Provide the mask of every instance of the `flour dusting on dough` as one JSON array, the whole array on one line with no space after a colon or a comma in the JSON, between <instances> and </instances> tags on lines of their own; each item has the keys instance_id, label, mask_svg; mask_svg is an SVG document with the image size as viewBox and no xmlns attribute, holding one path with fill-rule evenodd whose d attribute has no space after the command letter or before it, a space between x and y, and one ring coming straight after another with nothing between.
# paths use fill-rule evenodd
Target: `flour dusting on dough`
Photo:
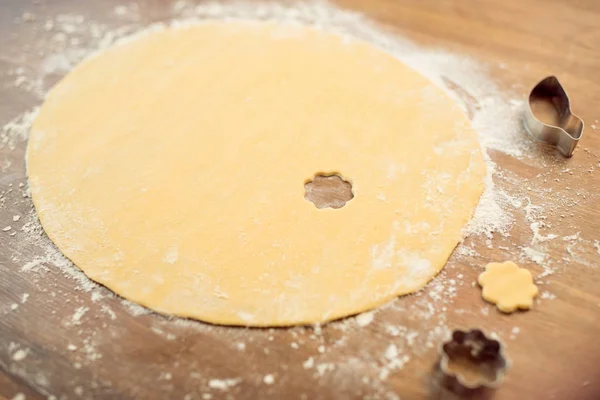
<instances>
[{"instance_id":1,"label":"flour dusting on dough","mask_svg":"<svg viewBox=\"0 0 600 400\"><path fill-rule=\"evenodd\" d=\"M405 265L409 272L410 279L423 279L432 274L432 264L428 259L422 258L420 254L413 252L408 252L404 250L399 252L399 257L402 264Z\"/></svg>"},{"instance_id":2,"label":"flour dusting on dough","mask_svg":"<svg viewBox=\"0 0 600 400\"><path fill-rule=\"evenodd\" d=\"M165 262L169 264L173 264L177 262L179 256L178 247L176 246L172 246L166 253L163 259L164 261Z\"/></svg>"},{"instance_id":3,"label":"flour dusting on dough","mask_svg":"<svg viewBox=\"0 0 600 400\"><path fill-rule=\"evenodd\" d=\"M396 240L395 236L392 236L387 243L379 244L374 244L371 249L372 263L374 269L383 269L390 268L394 265L392 264L396 251Z\"/></svg>"}]
</instances>

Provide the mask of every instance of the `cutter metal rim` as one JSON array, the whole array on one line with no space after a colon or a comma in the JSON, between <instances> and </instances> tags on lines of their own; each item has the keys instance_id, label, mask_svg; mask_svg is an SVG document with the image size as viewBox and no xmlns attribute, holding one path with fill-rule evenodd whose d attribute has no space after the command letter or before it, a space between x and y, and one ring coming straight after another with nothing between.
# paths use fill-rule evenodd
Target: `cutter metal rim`
<instances>
[{"instance_id":1,"label":"cutter metal rim","mask_svg":"<svg viewBox=\"0 0 600 400\"><path fill-rule=\"evenodd\" d=\"M524 113L523 121L525 129L535 140L552 146L556 148L566 157L571 157L577 145L583 134L584 127L584 123L582 119L571 112L569 97L556 76L551 75L543 79L533 87L528 98L528 104ZM552 103L558 112L568 122L562 126L545 123L539 120L534 114L532 108L532 100L537 97L543 98ZM571 133L563 127L570 124Z\"/></svg>"},{"instance_id":2,"label":"cutter metal rim","mask_svg":"<svg viewBox=\"0 0 600 400\"><path fill-rule=\"evenodd\" d=\"M504 350L505 346L499 339L491 339L479 329L455 329L452 333L450 338L439 345L438 350L440 357L440 369L445 376L456 379L459 384L466 389L471 390L476 390L481 388L496 389L502 384L507 370L511 367L512 363L510 359L506 355ZM481 377L474 381L468 381L462 374L451 371L448 367L448 362L451 357L447 352L444 347L455 340L454 336L458 331L467 334L474 332L479 332L486 341L496 341L499 345L498 356L503 362L503 366L496 371L495 379L491 382L483 377Z\"/></svg>"}]
</instances>

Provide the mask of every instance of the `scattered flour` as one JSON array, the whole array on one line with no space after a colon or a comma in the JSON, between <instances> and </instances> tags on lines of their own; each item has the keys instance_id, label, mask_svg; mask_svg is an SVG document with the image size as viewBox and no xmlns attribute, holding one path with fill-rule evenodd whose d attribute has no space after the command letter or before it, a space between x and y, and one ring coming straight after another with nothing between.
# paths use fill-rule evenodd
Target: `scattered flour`
<instances>
[{"instance_id":1,"label":"scattered flour","mask_svg":"<svg viewBox=\"0 0 600 400\"><path fill-rule=\"evenodd\" d=\"M208 386L213 389L223 390L227 390L231 387L235 386L241 382L241 378L231 378L229 379L212 379L208 382Z\"/></svg>"},{"instance_id":2,"label":"scattered flour","mask_svg":"<svg viewBox=\"0 0 600 400\"><path fill-rule=\"evenodd\" d=\"M391 372L401 369L411 358L406 354L400 354L398 347L394 344L390 344L386 349L384 353L384 357L385 362L383 366L379 372L379 378L382 380L388 379L387 378Z\"/></svg>"},{"instance_id":3,"label":"scattered flour","mask_svg":"<svg viewBox=\"0 0 600 400\"><path fill-rule=\"evenodd\" d=\"M536 221L538 222L533 222L530 224L530 228L533 234L533 237L531 242L532 244L533 245L555 239L556 238L560 236L555 234L542 235L540 232L540 228L544 226L543 222Z\"/></svg>"},{"instance_id":4,"label":"scattered flour","mask_svg":"<svg viewBox=\"0 0 600 400\"><path fill-rule=\"evenodd\" d=\"M335 364L331 363L323 363L316 365L315 369L316 369L317 376L321 377L326 374L326 373L334 370L335 368Z\"/></svg>"},{"instance_id":5,"label":"scattered flour","mask_svg":"<svg viewBox=\"0 0 600 400\"><path fill-rule=\"evenodd\" d=\"M19 349L12 354L12 358L13 360L18 362L23 360L27 357L28 353L28 350L24 349Z\"/></svg>"},{"instance_id":6,"label":"scattered flour","mask_svg":"<svg viewBox=\"0 0 600 400\"><path fill-rule=\"evenodd\" d=\"M509 339L510 338L512 340L516 339L517 336L520 332L520 328L518 327L513 327L510 333Z\"/></svg>"},{"instance_id":7,"label":"scattered flour","mask_svg":"<svg viewBox=\"0 0 600 400\"><path fill-rule=\"evenodd\" d=\"M387 359L391 360L395 359L398 355L398 349L396 345L394 344L390 344L388 348L386 350L384 354L384 357Z\"/></svg>"},{"instance_id":8,"label":"scattered flour","mask_svg":"<svg viewBox=\"0 0 600 400\"><path fill-rule=\"evenodd\" d=\"M313 357L309 357L306 361L302 362L304 363L302 364L304 369L311 369L314 365L314 359Z\"/></svg>"},{"instance_id":9,"label":"scattered flour","mask_svg":"<svg viewBox=\"0 0 600 400\"><path fill-rule=\"evenodd\" d=\"M361 327L364 327L370 324L374 319L374 311L369 311L371 312L365 312L360 314L355 317L356 324Z\"/></svg>"},{"instance_id":10,"label":"scattered flour","mask_svg":"<svg viewBox=\"0 0 600 400\"><path fill-rule=\"evenodd\" d=\"M99 301L104 298L104 297L100 289L96 289L91 292L91 300L94 304L95 303Z\"/></svg>"},{"instance_id":11,"label":"scattered flour","mask_svg":"<svg viewBox=\"0 0 600 400\"><path fill-rule=\"evenodd\" d=\"M544 266L546 261L547 255L544 253L538 250L534 249L530 247L524 247L523 249L523 253L532 261L541 266Z\"/></svg>"},{"instance_id":12,"label":"scattered flour","mask_svg":"<svg viewBox=\"0 0 600 400\"><path fill-rule=\"evenodd\" d=\"M563 241L576 241L580 239L580 236L581 232L577 232L576 234L565 236L563 237Z\"/></svg>"},{"instance_id":13,"label":"scattered flour","mask_svg":"<svg viewBox=\"0 0 600 400\"><path fill-rule=\"evenodd\" d=\"M553 294L547 291L543 291L540 296L541 299L547 300L551 300L556 299L556 295Z\"/></svg>"},{"instance_id":14,"label":"scattered flour","mask_svg":"<svg viewBox=\"0 0 600 400\"><path fill-rule=\"evenodd\" d=\"M31 126L39 111L39 107L36 107L31 110L26 112L4 125L0 131L0 148L6 147L10 150L14 150L17 146L17 144L24 142L28 137L29 129Z\"/></svg>"},{"instance_id":15,"label":"scattered flour","mask_svg":"<svg viewBox=\"0 0 600 400\"><path fill-rule=\"evenodd\" d=\"M172 378L172 373L162 371L164 372L161 372L158 378L158 380L163 380L170 381Z\"/></svg>"},{"instance_id":16,"label":"scattered flour","mask_svg":"<svg viewBox=\"0 0 600 400\"><path fill-rule=\"evenodd\" d=\"M177 336L171 333L166 332L161 329L157 327L151 327L151 330L155 333L166 338L167 340L172 341L177 339Z\"/></svg>"},{"instance_id":17,"label":"scattered flour","mask_svg":"<svg viewBox=\"0 0 600 400\"><path fill-rule=\"evenodd\" d=\"M138 316L150 314L152 311L142 306L124 299L120 301L122 302L121 303L127 310L132 316Z\"/></svg>"},{"instance_id":18,"label":"scattered flour","mask_svg":"<svg viewBox=\"0 0 600 400\"><path fill-rule=\"evenodd\" d=\"M86 337L84 340L84 345L82 350L86 355L87 359L90 361L94 361L98 360L102 358L102 354L97 350L95 342L94 342L92 337Z\"/></svg>"},{"instance_id":19,"label":"scattered flour","mask_svg":"<svg viewBox=\"0 0 600 400\"><path fill-rule=\"evenodd\" d=\"M74 325L80 325L81 323L81 319L89 310L89 308L87 307L82 306L82 307L77 308L71 319L71 323Z\"/></svg>"},{"instance_id":20,"label":"scattered flour","mask_svg":"<svg viewBox=\"0 0 600 400\"><path fill-rule=\"evenodd\" d=\"M111 320L116 320L117 318L117 317L114 311L108 306L104 304L102 304L100 310L101 308L101 311L109 316Z\"/></svg>"}]
</instances>

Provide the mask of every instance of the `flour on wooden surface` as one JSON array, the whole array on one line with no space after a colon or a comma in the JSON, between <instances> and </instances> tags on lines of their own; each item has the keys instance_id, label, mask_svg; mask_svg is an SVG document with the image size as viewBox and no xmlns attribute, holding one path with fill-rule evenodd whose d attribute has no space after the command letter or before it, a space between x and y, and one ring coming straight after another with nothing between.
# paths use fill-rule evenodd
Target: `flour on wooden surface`
<instances>
[{"instance_id":1,"label":"flour on wooden surface","mask_svg":"<svg viewBox=\"0 0 600 400\"><path fill-rule=\"evenodd\" d=\"M77 15L64 14L49 18L39 18L28 12L20 19L46 33L25 56L43 60L36 69L32 61L10 69L6 78L12 87L41 101L56 81L83 59L120 41L129 41L169 26L182 27L210 20L248 19L306 24L365 40L383 49L433 81L464 108L478 134L488 168L485 191L471 221L465 229L465 241L457 247L453 257L475 267L483 267L488 260L483 260L473 247L480 242L501 251L534 269L536 282L543 283L573 262L582 263L581 252L592 251L600 255L600 241L584 238L568 222L573 207L590 194L580 187L575 198L569 192L549 191L544 184L549 181L560 183L573 175L573 170L556 166L553 158L542 155L521 127L522 96L500 87L489 76L486 67L466 57L439 50L424 49L370 22L359 14L340 10L321 1L284 5L276 3L230 3L208 2L198 5L178 1L172 8L172 21L143 27L136 3L118 6L111 11L126 24L118 29ZM294 327L278 333L293 339L293 349L310 349L311 355L297 360L297 367L314 375L317 382L332 373L363 384L382 398L395 396L386 386L385 381L418 357L431 353L451 332L450 310L459 313L453 302L459 292L476 290L462 274L455 275L455 263L451 262L425 289L403 299L390 302L377 310L377 324L372 311L316 328ZM24 182L0 188L0 206L14 208L11 221L0 221L7 234L20 234L10 242L14 249L13 263L20 266L20 273L32 278L38 293L32 287L31 298L70 296L55 288L58 272L90 300L65 301L63 306L72 310L66 321L75 337L67 350L77 357L72 363L75 369L103 361L99 346L101 333L86 322L92 314L104 324L109 324L125 311L132 317L147 318L152 321L151 331L169 343L185 334L226 336L237 351L252 351L258 346L264 346L264 358L271 357L268 346L275 346L272 332L234 330L185 319L160 316L141 306L120 298L89 279L57 250L45 235L33 210L28 189ZM35 107L5 123L0 130L0 148L11 150L24 147L30 127L40 109ZM518 159L522 163L542 167L546 171L531 179L525 179L499 168L492 159L495 151ZM242 382L240 377L211 379L203 383L219 398L219 392L233 389ZM338 357L347 345L360 350L365 332L376 331L377 339L370 349L356 356ZM14 362L27 363L30 350L11 341L6 350ZM558 242L564 244L565 256L561 265L548 265L548 248ZM519 242L511 237L512 226L520 222L530 226L531 237ZM276 373L257 368L256 380L267 385L274 385ZM565 219L565 227L552 227L545 219L550 212ZM164 252L165 261L177 263L177 247ZM483 305L476 313L478 318L491 319L490 307ZM500 335L518 340L519 327L514 327ZM41 390L48 386L48 379L42 374L34 378ZM589 173L600 167L600 160L583 151L592 163ZM545 289L537 301L553 300L557 295ZM24 293L18 313L30 305ZM213 399L212 393L202 393L202 399ZM405 321L410 314L410 327L396 321ZM0 167L4 171L12 166L4 162ZM197 372L194 380L206 379ZM163 370L163 379L172 374ZM29 258L23 254L39 254Z\"/></svg>"},{"instance_id":2,"label":"flour on wooden surface","mask_svg":"<svg viewBox=\"0 0 600 400\"><path fill-rule=\"evenodd\" d=\"M232 378L228 379L212 379L208 382L208 386L211 388L221 390L226 390L240 383L242 379L238 378Z\"/></svg>"},{"instance_id":3,"label":"flour on wooden surface","mask_svg":"<svg viewBox=\"0 0 600 400\"><path fill-rule=\"evenodd\" d=\"M23 349L19 349L13 353L12 358L15 361L21 361L25 359L27 357L28 351Z\"/></svg>"},{"instance_id":4,"label":"flour on wooden surface","mask_svg":"<svg viewBox=\"0 0 600 400\"><path fill-rule=\"evenodd\" d=\"M370 312L365 312L360 314L355 317L355 320L358 326L363 327L367 326L368 325L373 321L374 317L374 311L368 311Z\"/></svg>"},{"instance_id":5,"label":"flour on wooden surface","mask_svg":"<svg viewBox=\"0 0 600 400\"><path fill-rule=\"evenodd\" d=\"M268 374L264 376L263 381L266 385L272 385L275 381L275 379L273 375L272 374Z\"/></svg>"},{"instance_id":6,"label":"flour on wooden surface","mask_svg":"<svg viewBox=\"0 0 600 400\"><path fill-rule=\"evenodd\" d=\"M81 323L81 318L89 311L89 307L83 307L83 306L76 309L75 312L71 318L71 323L74 325L80 325Z\"/></svg>"},{"instance_id":7,"label":"flour on wooden surface","mask_svg":"<svg viewBox=\"0 0 600 400\"><path fill-rule=\"evenodd\" d=\"M104 304L103 303L100 307L100 309L101 311L109 316L111 320L116 320L117 318L117 316L113 310L108 306Z\"/></svg>"},{"instance_id":8,"label":"flour on wooden surface","mask_svg":"<svg viewBox=\"0 0 600 400\"><path fill-rule=\"evenodd\" d=\"M547 291L543 291L540 296L541 299L547 300L551 300L556 298L556 295L553 294Z\"/></svg>"}]
</instances>

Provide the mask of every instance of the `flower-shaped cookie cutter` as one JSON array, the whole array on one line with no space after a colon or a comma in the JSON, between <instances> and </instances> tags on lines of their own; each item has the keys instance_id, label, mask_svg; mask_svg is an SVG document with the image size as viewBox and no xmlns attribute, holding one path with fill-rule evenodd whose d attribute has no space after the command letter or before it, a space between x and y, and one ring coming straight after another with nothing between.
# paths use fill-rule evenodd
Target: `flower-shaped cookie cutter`
<instances>
[{"instance_id":1,"label":"flower-shaped cookie cutter","mask_svg":"<svg viewBox=\"0 0 600 400\"><path fill-rule=\"evenodd\" d=\"M571 157L583 133L584 124L582 119L571 113L570 102L565 90L555 76L548 76L537 84L530 93L526 110L524 116L524 123L525 127L532 137L538 141L554 146L566 157Z\"/></svg>"},{"instance_id":2,"label":"flower-shaped cookie cutter","mask_svg":"<svg viewBox=\"0 0 600 400\"><path fill-rule=\"evenodd\" d=\"M479 329L472 329L468 331L455 330L450 340L441 345L439 367L442 379L441 386L451 393L465 398L472 397L483 398L502 383L509 362L504 353L503 347L500 341L489 338Z\"/></svg>"}]
</instances>

